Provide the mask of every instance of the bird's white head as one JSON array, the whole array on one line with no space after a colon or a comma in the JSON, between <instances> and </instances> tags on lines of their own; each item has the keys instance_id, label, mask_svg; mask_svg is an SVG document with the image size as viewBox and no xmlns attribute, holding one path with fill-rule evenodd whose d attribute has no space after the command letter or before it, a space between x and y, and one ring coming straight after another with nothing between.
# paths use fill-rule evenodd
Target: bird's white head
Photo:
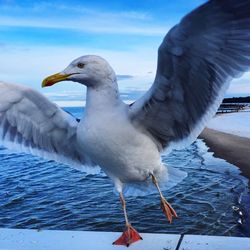
<instances>
[{"instance_id":1,"label":"bird's white head","mask_svg":"<svg viewBox=\"0 0 250 250\"><path fill-rule=\"evenodd\" d=\"M78 82L87 86L87 87L91 87L95 88L103 84L107 84L110 82L116 81L116 77L114 71L107 61L100 56L92 55L87 55L78 58L73 61L61 72L50 76L44 79L42 83L42 87L51 86L58 82L65 81L71 81Z\"/></svg>"}]
</instances>

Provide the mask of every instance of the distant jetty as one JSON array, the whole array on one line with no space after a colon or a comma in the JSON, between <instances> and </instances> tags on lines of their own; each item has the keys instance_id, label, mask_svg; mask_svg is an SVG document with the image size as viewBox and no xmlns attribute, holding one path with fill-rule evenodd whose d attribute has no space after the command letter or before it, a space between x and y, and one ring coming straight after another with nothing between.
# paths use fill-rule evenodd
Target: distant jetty
<instances>
[{"instance_id":1,"label":"distant jetty","mask_svg":"<svg viewBox=\"0 0 250 250\"><path fill-rule=\"evenodd\" d=\"M248 104L236 103L222 103L217 111L217 114L226 113L238 112L244 109L247 105Z\"/></svg>"}]
</instances>

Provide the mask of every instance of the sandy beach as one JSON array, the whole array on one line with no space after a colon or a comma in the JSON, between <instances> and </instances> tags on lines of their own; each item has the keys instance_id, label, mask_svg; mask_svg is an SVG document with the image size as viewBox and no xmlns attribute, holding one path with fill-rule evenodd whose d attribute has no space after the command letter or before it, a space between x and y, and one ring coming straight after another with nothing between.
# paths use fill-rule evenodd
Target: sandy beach
<instances>
[{"instance_id":1,"label":"sandy beach","mask_svg":"<svg viewBox=\"0 0 250 250\"><path fill-rule=\"evenodd\" d=\"M228 162L235 165L241 169L243 175L250 179L250 138L247 138L227 133L222 132L209 128L205 128L199 137L199 138L204 139L205 142L214 154L215 157L222 158Z\"/></svg>"}]
</instances>

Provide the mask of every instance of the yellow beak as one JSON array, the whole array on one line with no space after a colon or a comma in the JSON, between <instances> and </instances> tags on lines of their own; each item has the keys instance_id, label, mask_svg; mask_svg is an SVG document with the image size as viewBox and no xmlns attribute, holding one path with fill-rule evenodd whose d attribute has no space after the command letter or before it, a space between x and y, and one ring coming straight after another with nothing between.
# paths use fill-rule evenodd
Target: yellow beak
<instances>
[{"instance_id":1,"label":"yellow beak","mask_svg":"<svg viewBox=\"0 0 250 250\"><path fill-rule=\"evenodd\" d=\"M46 87L54 85L55 83L67 80L69 76L73 75L71 74L64 74L58 73L53 75L52 75L44 79L42 83L42 87Z\"/></svg>"}]
</instances>

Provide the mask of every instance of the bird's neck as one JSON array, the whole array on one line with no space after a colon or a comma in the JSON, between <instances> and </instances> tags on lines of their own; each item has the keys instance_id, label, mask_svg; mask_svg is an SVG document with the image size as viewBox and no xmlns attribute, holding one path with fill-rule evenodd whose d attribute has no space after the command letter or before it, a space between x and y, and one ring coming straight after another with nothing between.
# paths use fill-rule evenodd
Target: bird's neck
<instances>
[{"instance_id":1,"label":"bird's neck","mask_svg":"<svg viewBox=\"0 0 250 250\"><path fill-rule=\"evenodd\" d=\"M113 110L117 108L123 104L123 102L121 101L117 83L116 80L112 80L112 82L110 81L99 86L94 88L92 87L88 87L87 89L86 102L85 114L91 114L93 110L95 112L101 111L99 112L103 112L106 110Z\"/></svg>"}]
</instances>

